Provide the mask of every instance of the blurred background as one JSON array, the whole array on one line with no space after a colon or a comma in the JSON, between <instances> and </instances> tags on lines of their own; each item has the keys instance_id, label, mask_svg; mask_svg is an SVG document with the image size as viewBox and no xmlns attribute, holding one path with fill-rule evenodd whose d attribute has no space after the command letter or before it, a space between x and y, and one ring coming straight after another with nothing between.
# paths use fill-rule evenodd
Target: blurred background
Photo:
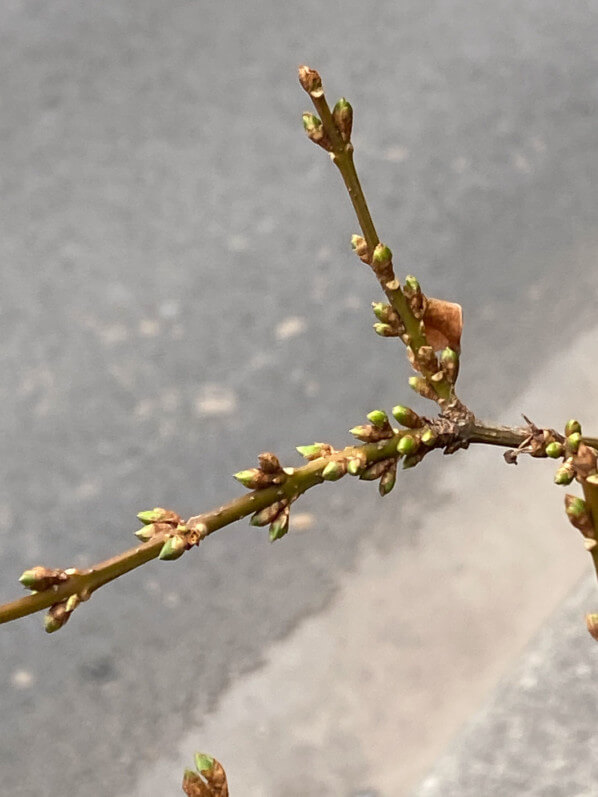
<instances>
[{"instance_id":1,"label":"blurred background","mask_svg":"<svg viewBox=\"0 0 598 797\"><path fill-rule=\"evenodd\" d=\"M0 601L20 595L19 574L33 564L84 567L133 545L137 511L160 504L193 515L240 493L230 474L254 464L258 451L273 450L289 465L300 463L294 447L321 439L342 447L368 411L402 402L432 412L406 385L410 372L398 343L373 335L370 301L380 299L375 279L350 251L349 239L358 228L339 177L326 155L304 137L300 114L310 106L295 77L300 62L321 70L330 102L343 94L353 103L356 163L380 236L394 249L397 274L416 273L427 294L461 302L466 317L459 394L480 417L519 425L522 411L541 424L560 426L573 414L598 435L596 345L598 157L597 6L552 0L349 2L272 2L4 0L0 12L0 263L0 446ZM232 794L245 797L394 796L411 792L567 593L591 567L565 520L550 463L529 461L508 469L499 451L478 450L430 460L399 477L397 488L383 503L370 483L343 482L314 490L297 505L289 536L275 545L245 521L223 531L177 563L151 563L98 592L59 634L45 635L38 615L0 629L2 724L0 766L5 794L163 797L175 793L196 749L212 753L228 768ZM578 616L580 652L595 673L595 649ZM505 794L499 768L488 794Z\"/></svg>"}]
</instances>

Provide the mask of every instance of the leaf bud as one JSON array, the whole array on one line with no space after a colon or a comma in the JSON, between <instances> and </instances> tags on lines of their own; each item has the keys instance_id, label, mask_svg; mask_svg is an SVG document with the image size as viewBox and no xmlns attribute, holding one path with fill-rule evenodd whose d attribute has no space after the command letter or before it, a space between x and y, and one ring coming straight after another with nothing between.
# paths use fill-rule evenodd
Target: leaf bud
<instances>
[{"instance_id":1,"label":"leaf bud","mask_svg":"<svg viewBox=\"0 0 598 797\"><path fill-rule=\"evenodd\" d=\"M449 382L452 384L456 382L459 370L459 353L450 347L446 347L441 354L441 366Z\"/></svg>"},{"instance_id":2,"label":"leaf bud","mask_svg":"<svg viewBox=\"0 0 598 797\"><path fill-rule=\"evenodd\" d=\"M153 509L140 512L137 515L138 519L143 523L147 525L158 522L162 522L176 524L180 522L180 516L172 510L165 509L161 507L156 507Z\"/></svg>"},{"instance_id":3,"label":"leaf bud","mask_svg":"<svg viewBox=\"0 0 598 797\"><path fill-rule=\"evenodd\" d=\"M398 337L399 335L398 331L392 326L388 324L378 322L373 325L373 329L377 335L385 338Z\"/></svg>"},{"instance_id":4,"label":"leaf bud","mask_svg":"<svg viewBox=\"0 0 598 797\"><path fill-rule=\"evenodd\" d=\"M378 489L379 489L379 494L383 497L390 493L394 487L396 482L396 460L381 476Z\"/></svg>"},{"instance_id":5,"label":"leaf bud","mask_svg":"<svg viewBox=\"0 0 598 797\"><path fill-rule=\"evenodd\" d=\"M323 455L323 444L315 443L311 445L297 446L296 449L303 457L309 461L319 458Z\"/></svg>"},{"instance_id":6,"label":"leaf bud","mask_svg":"<svg viewBox=\"0 0 598 797\"><path fill-rule=\"evenodd\" d=\"M344 476L347 470L346 462L337 460L327 463L321 474L323 479L327 481L334 481L338 480Z\"/></svg>"},{"instance_id":7,"label":"leaf bud","mask_svg":"<svg viewBox=\"0 0 598 797\"><path fill-rule=\"evenodd\" d=\"M363 463L361 457L353 457L348 460L347 465L347 472L352 476L358 475L363 466Z\"/></svg>"},{"instance_id":8,"label":"leaf bud","mask_svg":"<svg viewBox=\"0 0 598 797\"><path fill-rule=\"evenodd\" d=\"M382 302L372 302L372 308L375 315L378 320L383 323L388 323L396 319L396 313L390 304Z\"/></svg>"},{"instance_id":9,"label":"leaf bud","mask_svg":"<svg viewBox=\"0 0 598 797\"><path fill-rule=\"evenodd\" d=\"M167 539L160 550L159 559L167 561L175 560L181 557L186 550L187 544L185 538L177 534L175 534Z\"/></svg>"},{"instance_id":10,"label":"leaf bud","mask_svg":"<svg viewBox=\"0 0 598 797\"><path fill-rule=\"evenodd\" d=\"M404 470L412 468L419 464L423 458L423 453L416 453L414 454L405 456L402 462L402 466Z\"/></svg>"},{"instance_id":11,"label":"leaf bud","mask_svg":"<svg viewBox=\"0 0 598 797\"><path fill-rule=\"evenodd\" d=\"M258 460L260 464L260 468L264 473L273 474L279 473L282 469L279 461L275 454L268 452L263 452L258 455Z\"/></svg>"},{"instance_id":12,"label":"leaf bud","mask_svg":"<svg viewBox=\"0 0 598 797\"><path fill-rule=\"evenodd\" d=\"M281 538L287 534L289 527L289 507L287 506L280 514L276 520L271 525L269 531L269 537L271 543Z\"/></svg>"},{"instance_id":13,"label":"leaf bud","mask_svg":"<svg viewBox=\"0 0 598 797\"><path fill-rule=\"evenodd\" d=\"M234 474L233 477L248 489L257 489L266 485L264 484L269 482L269 480L265 479L265 474L258 468L245 469Z\"/></svg>"},{"instance_id":14,"label":"leaf bud","mask_svg":"<svg viewBox=\"0 0 598 797\"><path fill-rule=\"evenodd\" d=\"M437 435L432 429L428 427L421 433L420 438L420 442L426 446L430 447L433 446L437 439Z\"/></svg>"},{"instance_id":15,"label":"leaf bud","mask_svg":"<svg viewBox=\"0 0 598 797\"><path fill-rule=\"evenodd\" d=\"M381 268L388 266L392 261L392 253L389 247L379 242L374 249L373 258L373 264Z\"/></svg>"},{"instance_id":16,"label":"leaf bud","mask_svg":"<svg viewBox=\"0 0 598 797\"><path fill-rule=\"evenodd\" d=\"M550 458L558 458L562 456L564 452L563 446L560 442L554 441L546 445L545 450L546 456Z\"/></svg>"},{"instance_id":17,"label":"leaf bud","mask_svg":"<svg viewBox=\"0 0 598 797\"><path fill-rule=\"evenodd\" d=\"M52 587L68 580L68 576L63 570L55 569L50 569L40 565L24 571L19 578L20 583L26 588L35 591L39 592L47 590Z\"/></svg>"},{"instance_id":18,"label":"leaf bud","mask_svg":"<svg viewBox=\"0 0 598 797\"><path fill-rule=\"evenodd\" d=\"M378 428L386 428L389 423L387 414L382 410L373 410L366 416L371 423Z\"/></svg>"},{"instance_id":19,"label":"leaf bud","mask_svg":"<svg viewBox=\"0 0 598 797\"><path fill-rule=\"evenodd\" d=\"M395 461L391 459L384 459L374 463L368 467L361 473L359 479L367 481L373 481L381 477L382 475L389 467Z\"/></svg>"},{"instance_id":20,"label":"leaf bud","mask_svg":"<svg viewBox=\"0 0 598 797\"><path fill-rule=\"evenodd\" d=\"M413 454L417 451L418 447L418 440L413 436L409 434L404 434L400 439L397 445L397 452L400 454L405 456Z\"/></svg>"},{"instance_id":21,"label":"leaf bud","mask_svg":"<svg viewBox=\"0 0 598 797\"><path fill-rule=\"evenodd\" d=\"M427 383L425 379L415 376L409 378L408 382L411 388L425 398L433 400L436 400L437 395L431 386Z\"/></svg>"},{"instance_id":22,"label":"leaf bud","mask_svg":"<svg viewBox=\"0 0 598 797\"><path fill-rule=\"evenodd\" d=\"M407 275L405 279L405 287L404 292L407 294L415 294L421 291L420 285L417 279L412 275Z\"/></svg>"},{"instance_id":23,"label":"leaf bud","mask_svg":"<svg viewBox=\"0 0 598 797\"><path fill-rule=\"evenodd\" d=\"M370 257L368 248L365 239L360 235L354 234L351 239L351 247L362 261L367 264L371 263L370 262Z\"/></svg>"},{"instance_id":24,"label":"leaf bud","mask_svg":"<svg viewBox=\"0 0 598 797\"><path fill-rule=\"evenodd\" d=\"M274 522L286 505L286 501L278 501L257 512L251 517L250 525L260 527L268 525Z\"/></svg>"},{"instance_id":25,"label":"leaf bud","mask_svg":"<svg viewBox=\"0 0 598 797\"><path fill-rule=\"evenodd\" d=\"M392 414L399 424L405 427L412 429L421 428L424 424L423 419L414 411L410 408L403 405L396 405L392 410Z\"/></svg>"},{"instance_id":26,"label":"leaf bud","mask_svg":"<svg viewBox=\"0 0 598 797\"><path fill-rule=\"evenodd\" d=\"M580 422L574 419L567 420L565 427L565 436L568 437L575 433L581 433L581 427Z\"/></svg>"},{"instance_id":27,"label":"leaf bud","mask_svg":"<svg viewBox=\"0 0 598 797\"><path fill-rule=\"evenodd\" d=\"M575 476L575 471L571 464L564 463L556 472L554 478L554 482L559 485L569 485L573 480Z\"/></svg>"},{"instance_id":28,"label":"leaf bud","mask_svg":"<svg viewBox=\"0 0 598 797\"><path fill-rule=\"evenodd\" d=\"M307 93L311 94L315 92L320 92L322 89L322 81L320 75L316 70L312 69L305 65L301 65L298 69L298 75L300 83L303 88Z\"/></svg>"},{"instance_id":29,"label":"leaf bud","mask_svg":"<svg viewBox=\"0 0 598 797\"><path fill-rule=\"evenodd\" d=\"M334 106L332 115L336 126L344 142L347 143L350 141L353 121L353 110L351 104L344 98L340 98Z\"/></svg>"},{"instance_id":30,"label":"leaf bud","mask_svg":"<svg viewBox=\"0 0 598 797\"><path fill-rule=\"evenodd\" d=\"M586 503L582 498L569 494L565 495L565 509L569 520L574 527L581 531L583 535L593 537L595 533L591 516Z\"/></svg>"},{"instance_id":31,"label":"leaf bud","mask_svg":"<svg viewBox=\"0 0 598 797\"><path fill-rule=\"evenodd\" d=\"M572 453L577 453L577 452L582 441L580 432L574 432L567 436L566 442L567 450Z\"/></svg>"},{"instance_id":32,"label":"leaf bud","mask_svg":"<svg viewBox=\"0 0 598 797\"><path fill-rule=\"evenodd\" d=\"M71 612L66 610L66 601L61 602L53 605L44 617L44 628L47 633L52 633L63 627L67 622L71 615Z\"/></svg>"},{"instance_id":33,"label":"leaf bud","mask_svg":"<svg viewBox=\"0 0 598 797\"><path fill-rule=\"evenodd\" d=\"M303 114L303 126L310 140L327 150L327 151L331 151L332 147L327 135L320 119L312 113L307 112Z\"/></svg>"}]
</instances>

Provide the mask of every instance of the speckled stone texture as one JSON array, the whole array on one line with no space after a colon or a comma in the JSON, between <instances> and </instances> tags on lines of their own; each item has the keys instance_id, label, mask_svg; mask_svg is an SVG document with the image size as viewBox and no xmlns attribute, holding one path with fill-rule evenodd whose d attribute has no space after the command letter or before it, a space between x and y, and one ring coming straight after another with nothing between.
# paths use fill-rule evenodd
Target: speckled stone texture
<instances>
[{"instance_id":1,"label":"speckled stone texture","mask_svg":"<svg viewBox=\"0 0 598 797\"><path fill-rule=\"evenodd\" d=\"M571 595L559 611L547 618L543 628L479 714L464 728L446 755L413 793L412 797L517 797L595 797L598 793L598 756L595 749L598 736L598 647L585 630L583 618L586 611L594 611L598 602L595 579L587 578Z\"/></svg>"}]
</instances>

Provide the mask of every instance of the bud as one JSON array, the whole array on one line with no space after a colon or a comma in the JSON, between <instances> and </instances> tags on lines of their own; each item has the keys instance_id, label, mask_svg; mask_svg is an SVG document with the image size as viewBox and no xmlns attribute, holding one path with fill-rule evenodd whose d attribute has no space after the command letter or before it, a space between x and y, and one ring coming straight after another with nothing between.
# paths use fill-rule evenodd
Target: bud
<instances>
[{"instance_id":1,"label":"bud","mask_svg":"<svg viewBox=\"0 0 598 797\"><path fill-rule=\"evenodd\" d=\"M63 601L52 606L44 617L44 625L46 633L52 633L63 627L67 622L71 614L66 608L66 601Z\"/></svg>"},{"instance_id":2,"label":"bud","mask_svg":"<svg viewBox=\"0 0 598 797\"><path fill-rule=\"evenodd\" d=\"M565 436L568 437L575 433L581 434L581 426L579 422L575 419L571 419L566 422L565 428Z\"/></svg>"},{"instance_id":3,"label":"bud","mask_svg":"<svg viewBox=\"0 0 598 797\"><path fill-rule=\"evenodd\" d=\"M418 440L413 436L408 434L404 434L400 439L397 445L397 452L400 454L405 456L413 454L417 451L418 447Z\"/></svg>"},{"instance_id":4,"label":"bud","mask_svg":"<svg viewBox=\"0 0 598 797\"><path fill-rule=\"evenodd\" d=\"M565 495L565 509L569 520L574 527L581 531L584 536L593 537L595 533L591 516L586 503L582 498L569 494Z\"/></svg>"},{"instance_id":5,"label":"bud","mask_svg":"<svg viewBox=\"0 0 598 797\"><path fill-rule=\"evenodd\" d=\"M361 473L359 479L367 481L372 481L381 477L382 475L395 460L389 459L385 459L374 463L368 467Z\"/></svg>"},{"instance_id":6,"label":"bud","mask_svg":"<svg viewBox=\"0 0 598 797\"><path fill-rule=\"evenodd\" d=\"M260 464L260 468L264 473L273 474L279 473L282 469L278 459L272 452L264 452L258 455L258 460Z\"/></svg>"},{"instance_id":7,"label":"bud","mask_svg":"<svg viewBox=\"0 0 598 797\"><path fill-rule=\"evenodd\" d=\"M378 302L372 302L372 309L377 319L381 322L387 324L396 319L396 313L389 303Z\"/></svg>"},{"instance_id":8,"label":"bud","mask_svg":"<svg viewBox=\"0 0 598 797\"><path fill-rule=\"evenodd\" d=\"M437 435L432 429L428 427L421 433L420 438L420 442L426 446L430 447L433 446L437 439Z\"/></svg>"},{"instance_id":9,"label":"bud","mask_svg":"<svg viewBox=\"0 0 598 797\"><path fill-rule=\"evenodd\" d=\"M137 518L143 523L147 525L158 522L178 524L181 519L179 515L173 511L159 507L157 507L151 510L142 511L137 514Z\"/></svg>"},{"instance_id":10,"label":"bud","mask_svg":"<svg viewBox=\"0 0 598 797\"><path fill-rule=\"evenodd\" d=\"M573 480L575 476L575 471L571 464L566 462L556 471L554 478L554 483L561 485L569 485Z\"/></svg>"},{"instance_id":11,"label":"bud","mask_svg":"<svg viewBox=\"0 0 598 797\"><path fill-rule=\"evenodd\" d=\"M363 442L371 442L379 439L375 432L375 427L368 425L358 425L349 430L349 433L358 439Z\"/></svg>"},{"instance_id":12,"label":"bud","mask_svg":"<svg viewBox=\"0 0 598 797\"><path fill-rule=\"evenodd\" d=\"M297 445L296 449L303 457L309 461L316 459L322 456L323 444L317 443L312 444L314 445L298 446Z\"/></svg>"},{"instance_id":13,"label":"bud","mask_svg":"<svg viewBox=\"0 0 598 797\"><path fill-rule=\"evenodd\" d=\"M380 336L385 338L398 337L399 335L398 331L392 326L387 323L377 323L373 324L373 328L376 334Z\"/></svg>"},{"instance_id":14,"label":"bud","mask_svg":"<svg viewBox=\"0 0 598 797\"><path fill-rule=\"evenodd\" d=\"M383 269L392 263L392 253L389 247L379 242L374 249L373 258L373 265Z\"/></svg>"},{"instance_id":15,"label":"bud","mask_svg":"<svg viewBox=\"0 0 598 797\"><path fill-rule=\"evenodd\" d=\"M333 109L333 118L336 126L344 142L348 143L350 141L353 121L353 110L351 104L344 98L340 98L335 105Z\"/></svg>"},{"instance_id":16,"label":"bud","mask_svg":"<svg viewBox=\"0 0 598 797\"><path fill-rule=\"evenodd\" d=\"M143 542L147 542L154 536L156 532L156 525L152 523L144 526L135 532L134 531L135 536Z\"/></svg>"},{"instance_id":17,"label":"bud","mask_svg":"<svg viewBox=\"0 0 598 797\"><path fill-rule=\"evenodd\" d=\"M289 507L287 506L280 514L278 518L271 524L269 531L269 537L271 543L281 538L287 534L289 526Z\"/></svg>"},{"instance_id":18,"label":"bud","mask_svg":"<svg viewBox=\"0 0 598 797\"><path fill-rule=\"evenodd\" d=\"M347 470L346 463L343 461L331 461L326 465L321 474L323 479L329 481L334 481L338 480L344 476Z\"/></svg>"},{"instance_id":19,"label":"bud","mask_svg":"<svg viewBox=\"0 0 598 797\"><path fill-rule=\"evenodd\" d=\"M76 594L71 594L65 603L65 609L69 614L76 609L81 602L80 596Z\"/></svg>"},{"instance_id":20,"label":"bud","mask_svg":"<svg viewBox=\"0 0 598 797\"><path fill-rule=\"evenodd\" d=\"M311 113L307 112L303 114L303 126L310 140L322 147L328 151L331 151L332 147L321 121L318 117Z\"/></svg>"},{"instance_id":21,"label":"bud","mask_svg":"<svg viewBox=\"0 0 598 797\"><path fill-rule=\"evenodd\" d=\"M182 536L175 534L167 539L160 551L159 556L160 560L175 560L181 557L185 551L187 546L186 540Z\"/></svg>"},{"instance_id":22,"label":"bud","mask_svg":"<svg viewBox=\"0 0 598 797\"><path fill-rule=\"evenodd\" d=\"M379 494L383 497L390 493L394 487L396 482L396 460L381 476L379 484Z\"/></svg>"},{"instance_id":23,"label":"bud","mask_svg":"<svg viewBox=\"0 0 598 797\"><path fill-rule=\"evenodd\" d=\"M417 279L412 275L407 275L405 282L405 287L404 292L409 295L415 294L421 291L420 285Z\"/></svg>"},{"instance_id":24,"label":"bud","mask_svg":"<svg viewBox=\"0 0 598 797\"><path fill-rule=\"evenodd\" d=\"M360 457L353 457L348 460L347 465L347 471L349 474L354 476L359 474L360 471L363 466L363 463Z\"/></svg>"},{"instance_id":25,"label":"bud","mask_svg":"<svg viewBox=\"0 0 598 797\"><path fill-rule=\"evenodd\" d=\"M586 614L586 620L587 628L591 636L598 642L598 614Z\"/></svg>"},{"instance_id":26,"label":"bud","mask_svg":"<svg viewBox=\"0 0 598 797\"><path fill-rule=\"evenodd\" d=\"M567 436L566 444L568 451L572 453L577 453L581 442L581 432L574 432Z\"/></svg>"},{"instance_id":27,"label":"bud","mask_svg":"<svg viewBox=\"0 0 598 797\"><path fill-rule=\"evenodd\" d=\"M554 441L545 446L545 450L546 456L550 458L558 458L562 456L564 451L563 445L559 442Z\"/></svg>"},{"instance_id":28,"label":"bud","mask_svg":"<svg viewBox=\"0 0 598 797\"><path fill-rule=\"evenodd\" d=\"M316 70L312 69L305 65L303 65L298 68L298 74L300 83L304 90L309 93L321 91L322 87L322 81L320 75Z\"/></svg>"},{"instance_id":29,"label":"bud","mask_svg":"<svg viewBox=\"0 0 598 797\"><path fill-rule=\"evenodd\" d=\"M416 453L404 457L402 466L404 470L412 468L419 464L423 458L424 454L422 453Z\"/></svg>"},{"instance_id":30,"label":"bud","mask_svg":"<svg viewBox=\"0 0 598 797\"><path fill-rule=\"evenodd\" d=\"M236 473L232 476L244 486L249 489L257 489L265 486L270 482L259 468L250 468Z\"/></svg>"},{"instance_id":31,"label":"bud","mask_svg":"<svg viewBox=\"0 0 598 797\"><path fill-rule=\"evenodd\" d=\"M437 396L436 392L428 384L424 378L413 376L408 379L410 387L423 397L432 400L436 400Z\"/></svg>"},{"instance_id":32,"label":"bud","mask_svg":"<svg viewBox=\"0 0 598 797\"><path fill-rule=\"evenodd\" d=\"M24 571L19 578L20 583L26 588L38 592L44 591L67 580L68 576L63 570L55 569L50 569L40 565Z\"/></svg>"},{"instance_id":33,"label":"bud","mask_svg":"<svg viewBox=\"0 0 598 797\"><path fill-rule=\"evenodd\" d=\"M194 758L194 762L197 770L199 773L208 772L214 768L215 759L207 754L203 753L196 753Z\"/></svg>"},{"instance_id":34,"label":"bud","mask_svg":"<svg viewBox=\"0 0 598 797\"><path fill-rule=\"evenodd\" d=\"M257 512L251 517L250 525L260 527L268 525L274 522L286 505L286 501L278 501Z\"/></svg>"},{"instance_id":35,"label":"bud","mask_svg":"<svg viewBox=\"0 0 598 797\"><path fill-rule=\"evenodd\" d=\"M370 258L368 249L367 244L364 238L360 235L354 234L351 239L351 246L363 263L370 264Z\"/></svg>"},{"instance_id":36,"label":"bud","mask_svg":"<svg viewBox=\"0 0 598 797\"><path fill-rule=\"evenodd\" d=\"M441 358L441 367L449 382L453 384L456 382L459 370L459 355L454 349L447 347L442 351Z\"/></svg>"},{"instance_id":37,"label":"bud","mask_svg":"<svg viewBox=\"0 0 598 797\"><path fill-rule=\"evenodd\" d=\"M366 416L371 423L378 428L383 428L387 427L389 423L387 414L381 410L373 410Z\"/></svg>"},{"instance_id":38,"label":"bud","mask_svg":"<svg viewBox=\"0 0 598 797\"><path fill-rule=\"evenodd\" d=\"M402 405L396 405L392 410L392 414L399 424L405 427L412 429L421 428L424 424L423 419L411 409Z\"/></svg>"}]
</instances>

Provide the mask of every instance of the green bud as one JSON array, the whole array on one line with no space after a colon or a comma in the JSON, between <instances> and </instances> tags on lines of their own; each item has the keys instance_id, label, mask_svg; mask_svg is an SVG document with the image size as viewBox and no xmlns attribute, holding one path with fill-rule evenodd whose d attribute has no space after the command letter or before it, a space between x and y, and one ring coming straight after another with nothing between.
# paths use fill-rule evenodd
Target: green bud
<instances>
[{"instance_id":1,"label":"green bud","mask_svg":"<svg viewBox=\"0 0 598 797\"><path fill-rule=\"evenodd\" d=\"M302 117L304 128L309 135L310 131L318 130L322 127L322 123L320 119L312 113L305 112Z\"/></svg>"},{"instance_id":2,"label":"green bud","mask_svg":"<svg viewBox=\"0 0 598 797\"><path fill-rule=\"evenodd\" d=\"M411 409L402 405L396 405L392 410L392 414L399 424L405 427L412 429L420 428L425 423L420 416Z\"/></svg>"},{"instance_id":3,"label":"green bud","mask_svg":"<svg viewBox=\"0 0 598 797\"><path fill-rule=\"evenodd\" d=\"M422 456L419 452L414 454L405 456L402 462L402 466L404 470L412 468L416 466L422 460Z\"/></svg>"},{"instance_id":4,"label":"green bud","mask_svg":"<svg viewBox=\"0 0 598 797\"><path fill-rule=\"evenodd\" d=\"M559 485L569 485L573 480L575 475L574 470L566 465L562 465L556 472L554 478L554 482Z\"/></svg>"},{"instance_id":5,"label":"green bud","mask_svg":"<svg viewBox=\"0 0 598 797\"><path fill-rule=\"evenodd\" d=\"M297 446L296 449L305 459L310 460L318 459L321 455L322 450L322 446L317 443L312 444L314 445Z\"/></svg>"},{"instance_id":6,"label":"green bud","mask_svg":"<svg viewBox=\"0 0 598 797\"><path fill-rule=\"evenodd\" d=\"M447 347L441 352L441 363L442 371L445 375L450 383L453 384L456 382L459 370L459 355L454 349Z\"/></svg>"},{"instance_id":7,"label":"green bud","mask_svg":"<svg viewBox=\"0 0 598 797\"><path fill-rule=\"evenodd\" d=\"M54 569L50 569L40 565L24 571L19 578L20 583L26 588L38 592L45 591L58 584L68 580L68 575L62 570Z\"/></svg>"},{"instance_id":8,"label":"green bud","mask_svg":"<svg viewBox=\"0 0 598 797\"><path fill-rule=\"evenodd\" d=\"M413 454L417 451L419 445L417 439L411 435L405 433L400 439L397 445L397 452L400 454L405 456Z\"/></svg>"},{"instance_id":9,"label":"green bud","mask_svg":"<svg viewBox=\"0 0 598 797\"><path fill-rule=\"evenodd\" d=\"M195 753L194 761L197 771L201 773L209 771L213 769L215 761L214 758L204 753Z\"/></svg>"},{"instance_id":10,"label":"green bud","mask_svg":"<svg viewBox=\"0 0 598 797\"><path fill-rule=\"evenodd\" d=\"M392 262L392 253L389 247L381 243L378 243L374 250L373 257L373 262L374 266L382 267L386 266Z\"/></svg>"},{"instance_id":11,"label":"green bud","mask_svg":"<svg viewBox=\"0 0 598 797\"><path fill-rule=\"evenodd\" d=\"M411 388L421 395L422 397L434 400L437 398L437 394L428 384L424 378L413 376L409 378L408 382Z\"/></svg>"},{"instance_id":12,"label":"green bud","mask_svg":"<svg viewBox=\"0 0 598 797\"><path fill-rule=\"evenodd\" d=\"M351 238L351 246L353 250L358 251L362 246L366 244L365 240L362 236L357 234L353 234Z\"/></svg>"},{"instance_id":13,"label":"green bud","mask_svg":"<svg viewBox=\"0 0 598 797\"><path fill-rule=\"evenodd\" d=\"M378 322L373 325L373 329L377 335L385 338L398 337L398 333L396 329L392 326L388 324Z\"/></svg>"},{"instance_id":14,"label":"green bud","mask_svg":"<svg viewBox=\"0 0 598 797\"><path fill-rule=\"evenodd\" d=\"M157 522L174 522L175 513L160 507L157 507L151 510L142 511L137 514L137 518L143 523L147 525ZM177 515L176 517L176 523L180 519Z\"/></svg>"},{"instance_id":15,"label":"green bud","mask_svg":"<svg viewBox=\"0 0 598 797\"><path fill-rule=\"evenodd\" d=\"M358 425L349 430L349 433L355 437L363 442L370 442L374 435L372 426L366 425Z\"/></svg>"},{"instance_id":16,"label":"green bud","mask_svg":"<svg viewBox=\"0 0 598 797\"><path fill-rule=\"evenodd\" d=\"M405 279L405 286L408 290L406 291L409 293L416 293L421 290L420 285L417 279L412 275L407 275Z\"/></svg>"},{"instance_id":17,"label":"green bud","mask_svg":"<svg viewBox=\"0 0 598 797\"><path fill-rule=\"evenodd\" d=\"M565 506L568 517L578 517L588 513L587 504L582 498L569 494L567 494L565 498Z\"/></svg>"},{"instance_id":18,"label":"green bud","mask_svg":"<svg viewBox=\"0 0 598 797\"><path fill-rule=\"evenodd\" d=\"M396 314L392 307L388 304L383 302L372 302L372 308L375 315L377 319L381 322L386 324L390 321L395 318Z\"/></svg>"},{"instance_id":19,"label":"green bud","mask_svg":"<svg viewBox=\"0 0 598 797\"><path fill-rule=\"evenodd\" d=\"M425 445L429 447L433 446L437 439L437 435L432 429L428 427L421 433L420 438L420 442Z\"/></svg>"},{"instance_id":20,"label":"green bud","mask_svg":"<svg viewBox=\"0 0 598 797\"><path fill-rule=\"evenodd\" d=\"M263 484L263 475L258 468L245 469L234 474L233 477L248 489L254 489Z\"/></svg>"},{"instance_id":21,"label":"green bud","mask_svg":"<svg viewBox=\"0 0 598 797\"><path fill-rule=\"evenodd\" d=\"M333 118L336 126L344 142L349 142L351 136L353 117L353 110L351 104L344 98L340 98L335 105L333 111Z\"/></svg>"},{"instance_id":22,"label":"green bud","mask_svg":"<svg viewBox=\"0 0 598 797\"><path fill-rule=\"evenodd\" d=\"M322 479L329 481L334 481L338 480L344 476L346 472L346 466L344 462L340 461L330 461L325 467L322 472Z\"/></svg>"},{"instance_id":23,"label":"green bud","mask_svg":"<svg viewBox=\"0 0 598 797\"><path fill-rule=\"evenodd\" d=\"M554 458L558 458L562 456L564 451L563 445L559 442L554 441L545 446L545 452L547 457Z\"/></svg>"},{"instance_id":24,"label":"green bud","mask_svg":"<svg viewBox=\"0 0 598 797\"><path fill-rule=\"evenodd\" d=\"M378 428L385 428L389 423L387 414L381 410L373 410L366 416L371 423Z\"/></svg>"},{"instance_id":25,"label":"green bud","mask_svg":"<svg viewBox=\"0 0 598 797\"><path fill-rule=\"evenodd\" d=\"M76 609L81 602L80 596L76 594L71 594L65 603L65 609L69 614Z\"/></svg>"},{"instance_id":26,"label":"green bud","mask_svg":"<svg viewBox=\"0 0 598 797\"><path fill-rule=\"evenodd\" d=\"M567 445L567 449L573 453L577 453L580 444L582 439L580 432L573 432L568 436L566 441Z\"/></svg>"},{"instance_id":27,"label":"green bud","mask_svg":"<svg viewBox=\"0 0 598 797\"><path fill-rule=\"evenodd\" d=\"M182 556L186 549L186 541L182 536L174 535L166 540L161 549L159 555L159 559L168 561L177 559Z\"/></svg>"},{"instance_id":28,"label":"green bud","mask_svg":"<svg viewBox=\"0 0 598 797\"><path fill-rule=\"evenodd\" d=\"M64 601L52 606L44 617L44 625L46 633L52 633L63 627L67 622L70 617L71 613L66 610L66 602Z\"/></svg>"},{"instance_id":29,"label":"green bud","mask_svg":"<svg viewBox=\"0 0 598 797\"><path fill-rule=\"evenodd\" d=\"M347 470L349 474L354 476L359 474L362 467L362 460L358 457L354 457L349 459L347 465Z\"/></svg>"},{"instance_id":30,"label":"green bud","mask_svg":"<svg viewBox=\"0 0 598 797\"><path fill-rule=\"evenodd\" d=\"M566 422L565 428L565 436L568 437L575 433L581 433L581 426L579 422L575 419L571 419Z\"/></svg>"},{"instance_id":31,"label":"green bud","mask_svg":"<svg viewBox=\"0 0 598 797\"><path fill-rule=\"evenodd\" d=\"M390 493L394 487L396 482L396 463L382 474L379 484L379 494L383 497Z\"/></svg>"},{"instance_id":32,"label":"green bud","mask_svg":"<svg viewBox=\"0 0 598 797\"><path fill-rule=\"evenodd\" d=\"M156 529L154 524L152 523L147 525L134 532L137 537L143 542L147 542L154 536Z\"/></svg>"},{"instance_id":33,"label":"green bud","mask_svg":"<svg viewBox=\"0 0 598 797\"><path fill-rule=\"evenodd\" d=\"M271 543L282 538L287 534L289 526L289 513L287 507L287 511L283 511L275 521L271 525L269 531L269 537Z\"/></svg>"}]
</instances>

